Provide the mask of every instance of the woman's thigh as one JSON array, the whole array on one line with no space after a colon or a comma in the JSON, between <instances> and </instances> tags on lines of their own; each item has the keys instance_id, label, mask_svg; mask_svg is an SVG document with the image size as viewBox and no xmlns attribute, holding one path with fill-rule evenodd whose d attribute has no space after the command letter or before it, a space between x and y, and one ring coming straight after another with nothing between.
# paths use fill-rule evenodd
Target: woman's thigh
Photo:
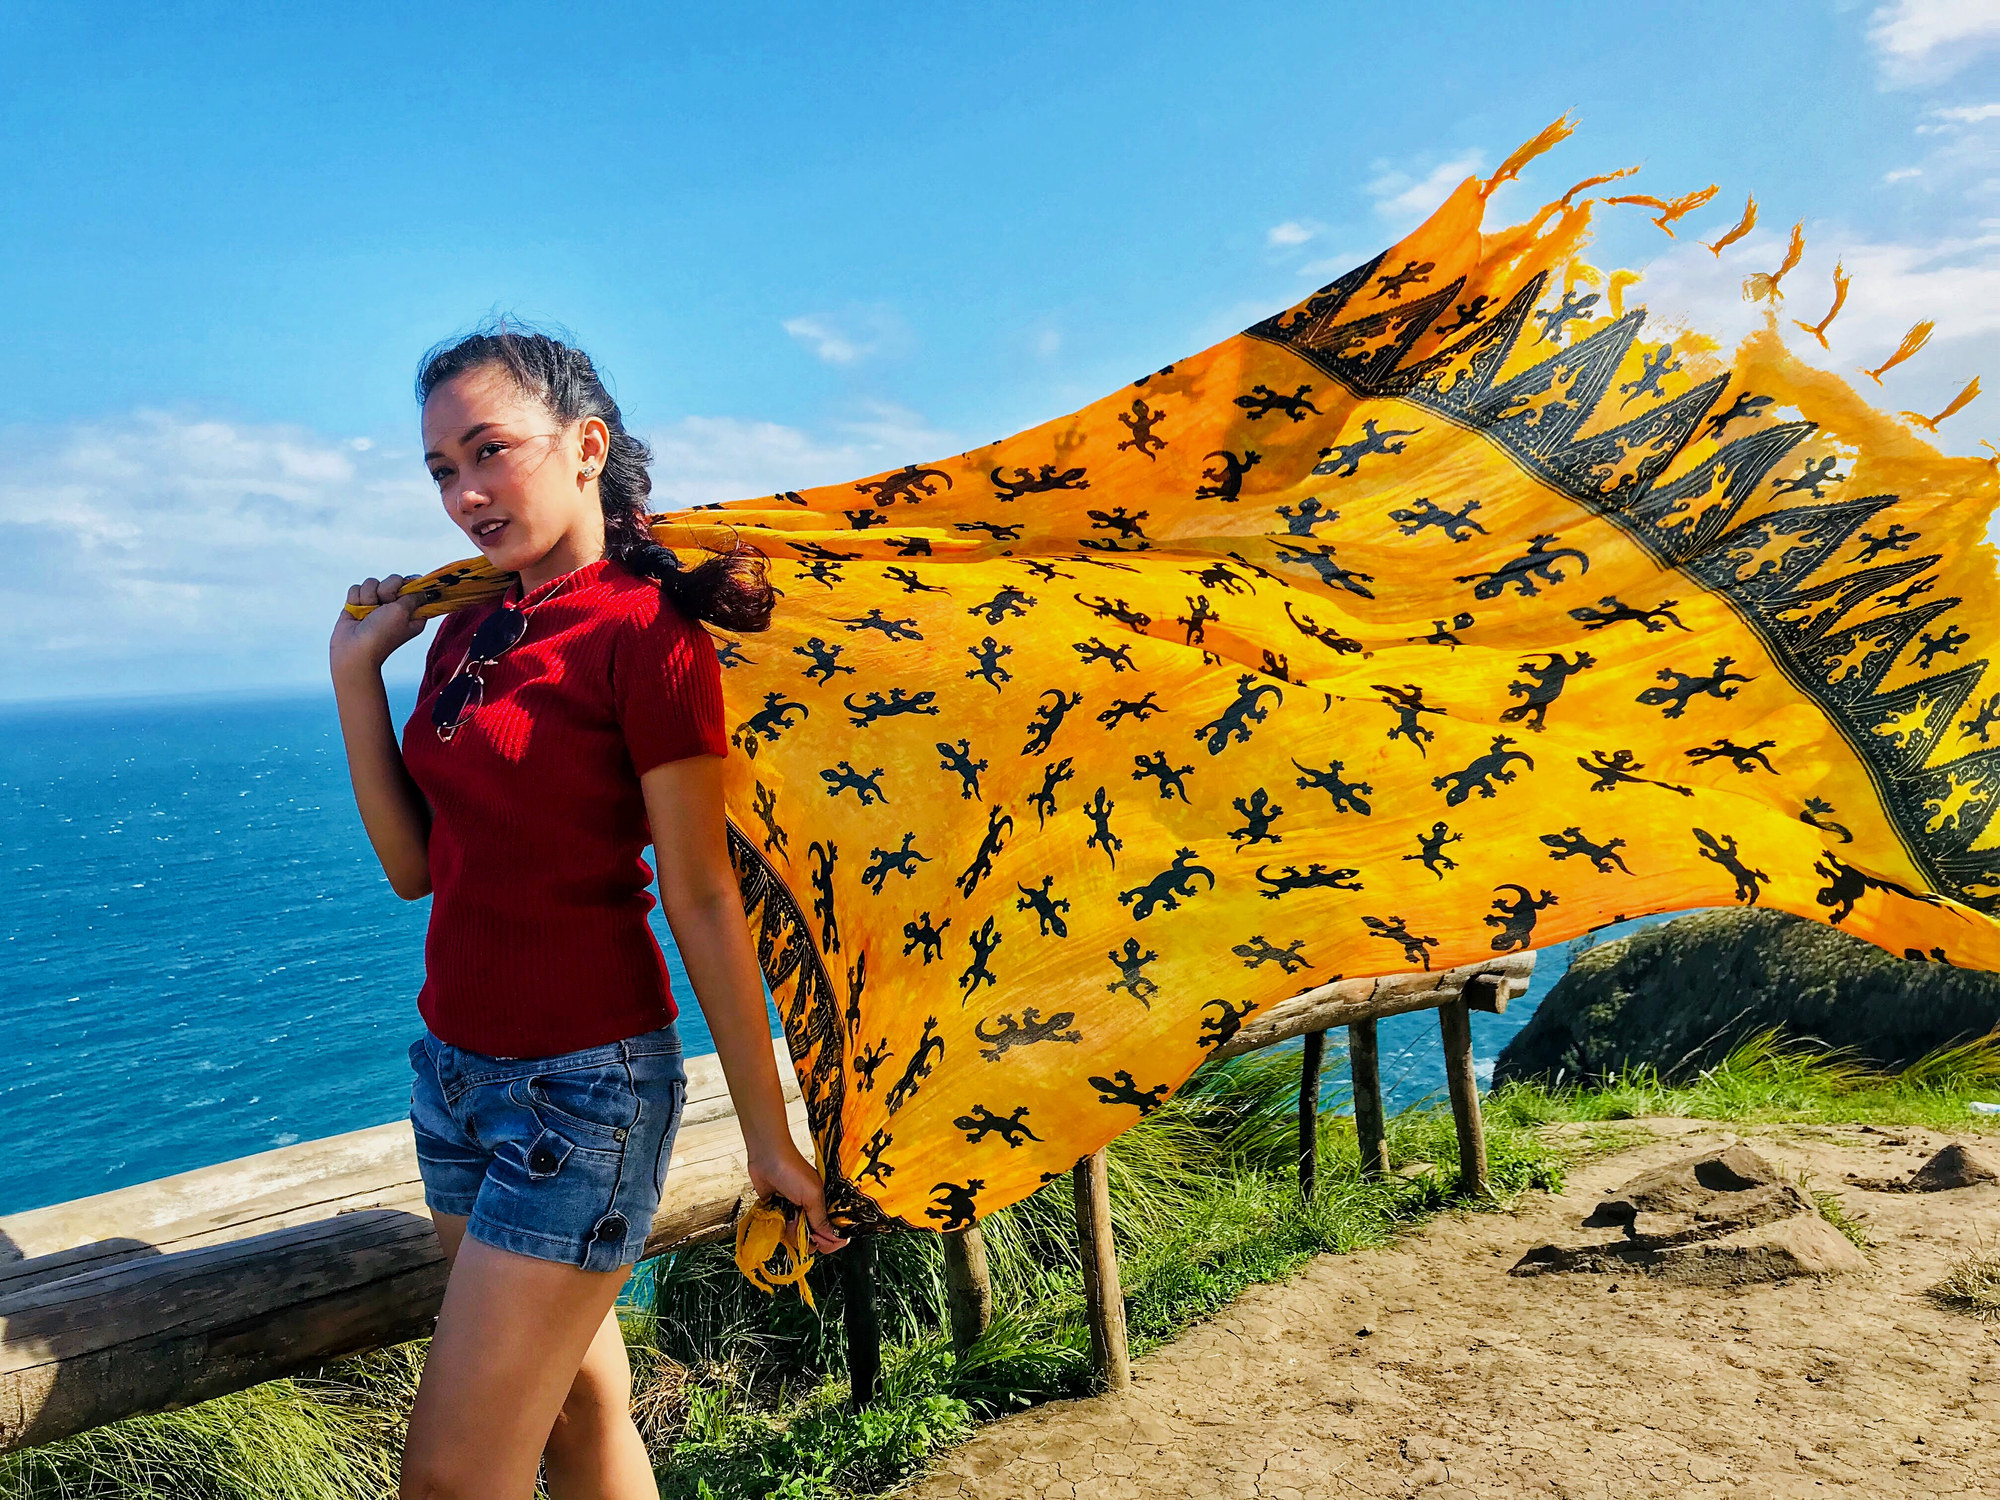
<instances>
[{"instance_id":1,"label":"woman's thigh","mask_svg":"<svg viewBox=\"0 0 2000 1500\"><path fill-rule=\"evenodd\" d=\"M412 1414L403 1459L404 1495L492 1500L524 1500L531 1494L542 1449L585 1355L629 1274L629 1266L600 1272L508 1252L467 1236L459 1242Z\"/></svg>"}]
</instances>

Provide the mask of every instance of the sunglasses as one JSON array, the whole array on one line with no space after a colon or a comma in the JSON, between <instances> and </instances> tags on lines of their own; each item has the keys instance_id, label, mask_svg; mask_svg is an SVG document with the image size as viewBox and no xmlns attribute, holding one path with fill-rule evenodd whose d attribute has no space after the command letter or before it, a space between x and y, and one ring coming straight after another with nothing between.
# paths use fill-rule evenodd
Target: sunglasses
<instances>
[{"instance_id":1,"label":"sunglasses","mask_svg":"<svg viewBox=\"0 0 2000 1500\"><path fill-rule=\"evenodd\" d=\"M483 669L494 664L524 637L528 623L527 612L503 608L483 622L471 638L464 661L433 702L431 719L441 741L448 742L483 702Z\"/></svg>"}]
</instances>

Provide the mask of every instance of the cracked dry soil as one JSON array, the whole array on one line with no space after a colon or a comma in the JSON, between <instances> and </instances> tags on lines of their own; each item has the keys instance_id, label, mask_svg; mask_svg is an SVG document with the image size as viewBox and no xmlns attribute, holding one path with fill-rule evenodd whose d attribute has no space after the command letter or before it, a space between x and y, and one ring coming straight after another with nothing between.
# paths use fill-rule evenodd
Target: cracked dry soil
<instances>
[{"instance_id":1,"label":"cracked dry soil","mask_svg":"<svg viewBox=\"0 0 2000 1500\"><path fill-rule=\"evenodd\" d=\"M1531 1245L1593 1237L1577 1225L1600 1198L1640 1171L1739 1137L1726 1126L1662 1119L1638 1122L1657 1138L1576 1168L1563 1195L1529 1194L1509 1212L1446 1217L1386 1248L1318 1259L1288 1283L1253 1289L1221 1314L1137 1363L1130 1392L1046 1406L991 1423L906 1491L917 1500L1084 1500L1088 1497L1293 1500L1357 1496L1498 1497L1847 1496L2000 1495L2000 1327L1936 1306L1923 1295L1962 1254L2000 1250L2000 1183L1940 1193L1870 1193L1846 1179L1906 1176L1951 1138L1927 1131L1839 1127L1733 1127L1775 1166L1836 1192L1875 1242L1868 1273L1719 1289L1670 1286L1637 1274L1510 1277L1506 1272Z\"/></svg>"}]
</instances>

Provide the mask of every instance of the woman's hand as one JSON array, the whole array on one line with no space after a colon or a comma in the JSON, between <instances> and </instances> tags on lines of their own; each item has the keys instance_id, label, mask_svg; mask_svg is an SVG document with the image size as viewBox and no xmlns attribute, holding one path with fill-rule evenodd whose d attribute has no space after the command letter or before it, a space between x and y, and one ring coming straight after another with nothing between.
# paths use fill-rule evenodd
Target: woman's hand
<instances>
[{"instance_id":1,"label":"woman's hand","mask_svg":"<svg viewBox=\"0 0 2000 1500\"><path fill-rule=\"evenodd\" d=\"M330 667L335 679L356 671L377 672L392 653L423 632L424 626L413 617L425 597L421 594L402 596L399 592L406 580L406 575L391 575L379 580L371 578L349 588L346 603L378 605L365 618L357 620L343 609L336 622L330 642Z\"/></svg>"},{"instance_id":2,"label":"woman's hand","mask_svg":"<svg viewBox=\"0 0 2000 1500\"><path fill-rule=\"evenodd\" d=\"M781 1146L773 1146L763 1158L753 1154L748 1165L749 1176L760 1197L781 1199L800 1208L805 1213L813 1249L820 1253L832 1253L848 1243L832 1226L827 1216L823 1183L818 1173L787 1135Z\"/></svg>"}]
</instances>

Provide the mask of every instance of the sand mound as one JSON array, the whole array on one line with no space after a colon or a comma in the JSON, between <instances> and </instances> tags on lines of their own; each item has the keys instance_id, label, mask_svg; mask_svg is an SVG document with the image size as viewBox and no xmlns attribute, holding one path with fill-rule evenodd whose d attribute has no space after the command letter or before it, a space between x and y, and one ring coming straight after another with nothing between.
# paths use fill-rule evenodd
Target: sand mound
<instances>
[{"instance_id":1,"label":"sand mound","mask_svg":"<svg viewBox=\"0 0 2000 1500\"><path fill-rule=\"evenodd\" d=\"M2000 1182L2000 1154L1984 1146L1953 1143L1943 1148L1908 1177L1893 1179L1869 1179L1849 1174L1849 1179L1858 1189L1874 1192L1933 1192L1953 1190Z\"/></svg>"},{"instance_id":2,"label":"sand mound","mask_svg":"<svg viewBox=\"0 0 2000 1500\"><path fill-rule=\"evenodd\" d=\"M1814 1203L1751 1148L1738 1142L1676 1160L1633 1177L1582 1220L1582 1229L1621 1228L1625 1238L1610 1243L1545 1243L1528 1250L1510 1270L1516 1276L1574 1273L1640 1272L1683 1285L1720 1286L1867 1271L1867 1257L1820 1215Z\"/></svg>"},{"instance_id":3,"label":"sand mound","mask_svg":"<svg viewBox=\"0 0 2000 1500\"><path fill-rule=\"evenodd\" d=\"M1630 1203L1634 1218L1754 1197L1802 1175L1837 1184L1848 1169L1907 1175L1946 1142L1928 1131L1872 1132L1856 1127L1758 1130L1750 1152L1768 1165L1747 1171L1735 1137L1696 1122L1655 1120L1647 1145L1579 1166L1565 1195L1529 1194L1510 1212L1446 1217L1386 1248L1319 1258L1289 1283L1254 1289L1209 1322L1137 1362L1131 1392L1038 1408L991 1424L910 1490L916 1500L1283 1499L1424 1495L1429 1500L1730 1495L1786 1500L1823 1496L1994 1495L1992 1436L2000 1427L2000 1344L1988 1323L1934 1303L1925 1293L1957 1262L2000 1239L2000 1190L1871 1197L1869 1274L1794 1274L1773 1282L1733 1273L1722 1290L1654 1274L1509 1276L1524 1246L1560 1239L1608 1204ZM1689 1245L1712 1254L1762 1233L1766 1252L1805 1260L1788 1241L1823 1221L1796 1213ZM1682 1175L1709 1158L1750 1186L1729 1189L1715 1166L1697 1199ZM1681 1186L1658 1198L1640 1186L1656 1167Z\"/></svg>"}]
</instances>

